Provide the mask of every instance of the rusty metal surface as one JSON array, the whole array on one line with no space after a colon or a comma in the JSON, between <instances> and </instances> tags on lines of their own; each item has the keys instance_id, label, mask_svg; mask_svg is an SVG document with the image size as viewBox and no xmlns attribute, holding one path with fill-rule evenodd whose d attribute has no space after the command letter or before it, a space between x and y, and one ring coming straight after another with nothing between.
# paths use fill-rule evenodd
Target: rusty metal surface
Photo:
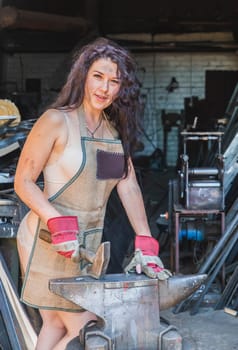
<instances>
[{"instance_id":1,"label":"rusty metal surface","mask_svg":"<svg viewBox=\"0 0 238 350\"><path fill-rule=\"evenodd\" d=\"M108 300L112 307L125 297L127 291L131 290L135 295L138 298L141 289L146 288L148 292L149 289L154 287L158 290L158 280L149 278L144 275L124 274L109 274L97 280L88 276L80 276L76 278L54 279L50 281L50 290L57 294L62 296L78 305L82 305L86 309L102 317L103 317L105 310L105 306L102 302L106 295L110 295L110 300ZM118 294L124 294L123 297L119 297Z\"/></svg>"},{"instance_id":2,"label":"rusty metal surface","mask_svg":"<svg viewBox=\"0 0 238 350\"><path fill-rule=\"evenodd\" d=\"M94 313L101 319L101 323L104 323L103 331L105 335L113 340L113 345L115 349L120 349L137 350L141 349L148 350L153 350L157 349L160 322L159 311L159 289L157 280L148 279L144 276L117 274L115 275L106 275L103 279L97 280L87 277L78 278L74 279L54 280L50 282L50 289L56 293L80 305L84 308Z\"/></svg>"},{"instance_id":3,"label":"rusty metal surface","mask_svg":"<svg viewBox=\"0 0 238 350\"><path fill-rule=\"evenodd\" d=\"M157 279L151 279L144 275L130 274L109 274L98 280L86 276L74 278L58 279L50 281L50 290L55 293L67 299L96 314L101 321L102 328L106 336L113 340L114 348L119 350L123 349L134 350L144 349L145 350L154 350L158 349L158 339L160 331L160 309L165 309L174 305L185 298L196 290L206 278L206 275L195 275L178 277L174 276L165 281L160 281Z\"/></svg>"},{"instance_id":4,"label":"rusty metal surface","mask_svg":"<svg viewBox=\"0 0 238 350\"><path fill-rule=\"evenodd\" d=\"M160 311L165 310L177 304L189 296L201 286L205 281L208 275L204 274L200 274L198 275L194 275L174 276L164 281L159 281L160 307Z\"/></svg>"}]
</instances>

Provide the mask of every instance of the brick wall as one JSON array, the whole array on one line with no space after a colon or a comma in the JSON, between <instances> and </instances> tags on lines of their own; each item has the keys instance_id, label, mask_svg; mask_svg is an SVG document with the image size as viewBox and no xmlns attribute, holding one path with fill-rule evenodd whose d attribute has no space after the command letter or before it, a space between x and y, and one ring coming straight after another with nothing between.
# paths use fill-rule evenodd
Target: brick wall
<instances>
[{"instance_id":1,"label":"brick wall","mask_svg":"<svg viewBox=\"0 0 238 350\"><path fill-rule=\"evenodd\" d=\"M169 112L176 112L180 113L184 108L184 97L196 96L200 99L205 98L205 74L207 70L238 70L238 56L234 53L155 53L149 54L145 53L136 55L139 68L139 76L143 84L143 91L146 100L144 118L144 125L147 135L143 140L145 146L144 153L151 154L155 146L163 149L163 126L161 120L161 112L163 109ZM169 133L168 138L167 163L172 166L176 164L177 156L178 130L175 126ZM166 89L172 77L176 77L176 79L179 83L179 88L168 94Z\"/></svg>"},{"instance_id":2,"label":"brick wall","mask_svg":"<svg viewBox=\"0 0 238 350\"><path fill-rule=\"evenodd\" d=\"M51 53L44 54L44 53L37 54L31 53L26 53L22 54L7 55L5 58L6 65L5 74L5 81L16 81L19 90L25 90L25 80L31 78L40 78L41 82L42 90L48 90L52 87L51 84L51 79L59 67L62 67L65 58L65 54Z\"/></svg>"},{"instance_id":3,"label":"brick wall","mask_svg":"<svg viewBox=\"0 0 238 350\"><path fill-rule=\"evenodd\" d=\"M135 55L139 68L138 74L143 86L142 91L145 98L144 126L146 135L143 139L145 147L143 154L151 154L156 147L163 149L163 129L161 121L161 110L180 112L184 107L184 97L196 96L200 99L204 98L205 90L205 72L208 70L238 70L238 60L236 53L141 53ZM60 86L64 79L64 71L66 55L64 54L25 53L23 54L5 55L4 80L10 82L15 82L19 90L25 90L25 80L29 78L37 78L41 79L42 93L43 98L47 99L52 88L56 88ZM178 137L177 128L173 128L168 136L168 148L167 157L168 165L175 165L177 158L177 139ZM166 89L172 77L176 77L180 87L169 94Z\"/></svg>"}]
</instances>

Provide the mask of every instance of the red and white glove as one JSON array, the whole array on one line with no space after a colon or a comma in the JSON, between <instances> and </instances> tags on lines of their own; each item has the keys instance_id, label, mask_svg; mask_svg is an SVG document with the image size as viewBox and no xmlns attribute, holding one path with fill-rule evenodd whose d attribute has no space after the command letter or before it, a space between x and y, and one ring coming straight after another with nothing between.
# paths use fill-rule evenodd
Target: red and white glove
<instances>
[{"instance_id":1,"label":"red and white glove","mask_svg":"<svg viewBox=\"0 0 238 350\"><path fill-rule=\"evenodd\" d=\"M172 276L171 272L169 270L165 269L163 264L161 260L158 256L159 252L159 243L155 238L148 236L137 235L135 238L135 252L133 257L130 263L126 266L125 271L126 272L136 271L138 273L142 272L151 278L157 278L161 280L164 280Z\"/></svg>"},{"instance_id":2,"label":"red and white glove","mask_svg":"<svg viewBox=\"0 0 238 350\"><path fill-rule=\"evenodd\" d=\"M62 216L56 217L51 218L47 221L47 225L49 230L51 234L51 239L53 248L61 255L67 258L71 258L78 249L79 244L78 239L79 231L78 220L76 216Z\"/></svg>"}]
</instances>

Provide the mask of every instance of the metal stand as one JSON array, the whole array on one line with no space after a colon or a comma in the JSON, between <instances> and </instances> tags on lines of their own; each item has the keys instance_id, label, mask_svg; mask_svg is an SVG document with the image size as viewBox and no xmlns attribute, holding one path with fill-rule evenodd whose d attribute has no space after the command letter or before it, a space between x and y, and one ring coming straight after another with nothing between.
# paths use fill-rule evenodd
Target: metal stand
<instances>
[{"instance_id":1,"label":"metal stand","mask_svg":"<svg viewBox=\"0 0 238 350\"><path fill-rule=\"evenodd\" d=\"M181 168L179 171L179 177L178 181L171 184L172 188L172 194L173 200L171 213L174 226L175 235L172 241L171 268L175 273L179 273L180 238L181 228L181 219L190 220L192 227L193 223L192 220L201 220L206 217L208 222L211 217L220 216L220 235L222 236L224 232L225 226L224 197L224 164L223 157L221 153L221 144L222 132L189 132L183 131L181 135L183 139L183 153L181 156ZM187 141L193 142L195 141L211 143L214 142L217 147L217 154L214 155L215 165L212 167L208 165L191 168L189 162L189 157L187 153ZM186 232L187 239L194 240L199 240L199 237L193 237L193 232L196 231L194 226L191 230ZM175 254L175 268L173 259ZM223 282L224 280L224 271L223 273Z\"/></svg>"},{"instance_id":2,"label":"metal stand","mask_svg":"<svg viewBox=\"0 0 238 350\"><path fill-rule=\"evenodd\" d=\"M179 239L179 235L181 224L180 226L180 221L182 217L200 217L207 216L211 214L218 215L220 215L221 220L220 221L220 228L221 236L223 235L225 228L225 213L224 211L216 210L196 210L182 209L177 206L176 205L174 209L175 233L175 239L174 243L175 245L175 267L172 260L171 266L172 264L171 269L175 271L175 273L179 273L180 271L180 256Z\"/></svg>"}]
</instances>

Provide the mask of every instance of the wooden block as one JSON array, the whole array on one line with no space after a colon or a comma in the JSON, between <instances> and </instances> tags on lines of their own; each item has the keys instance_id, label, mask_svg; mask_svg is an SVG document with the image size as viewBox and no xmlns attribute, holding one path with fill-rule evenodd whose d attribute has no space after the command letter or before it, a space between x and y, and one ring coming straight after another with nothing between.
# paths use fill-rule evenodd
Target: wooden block
<instances>
[{"instance_id":1,"label":"wooden block","mask_svg":"<svg viewBox=\"0 0 238 350\"><path fill-rule=\"evenodd\" d=\"M236 317L238 315L238 311L228 307L224 307L224 312L225 312L231 315Z\"/></svg>"}]
</instances>

